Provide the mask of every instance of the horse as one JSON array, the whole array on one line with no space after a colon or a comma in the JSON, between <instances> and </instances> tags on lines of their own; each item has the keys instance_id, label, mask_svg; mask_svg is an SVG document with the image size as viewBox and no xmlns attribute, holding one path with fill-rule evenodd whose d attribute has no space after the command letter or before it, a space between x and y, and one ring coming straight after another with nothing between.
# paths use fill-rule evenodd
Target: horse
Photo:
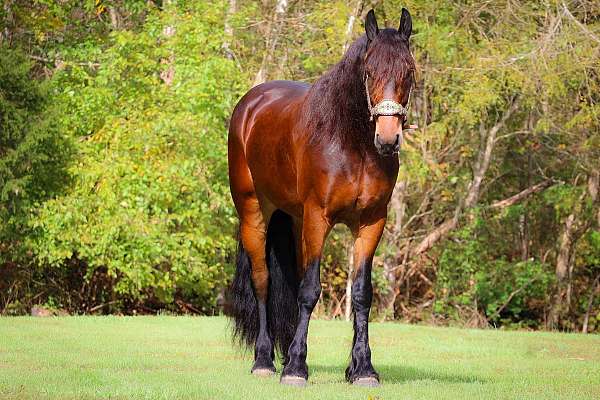
<instances>
[{"instance_id":1,"label":"horse","mask_svg":"<svg viewBox=\"0 0 600 400\"><path fill-rule=\"evenodd\" d=\"M379 376L372 364L368 330L368 322L372 299L371 271L374 253L382 235L387 215L387 208L397 177L399 166L398 154L407 125L407 109L414 78L415 63L409 48L412 20L409 12L403 8L398 29L379 29L373 9L366 14L364 34L351 44L342 59L312 85L291 81L271 81L253 87L240 99L231 116L228 140L228 160L231 195L240 220L236 269L228 294L229 314L233 321L234 337L255 351L251 373L258 376L273 375L275 348L284 357L280 383L305 387L308 378L307 339L310 316L321 294L320 263L325 239L336 223L347 224L354 237L354 266L352 290L353 338L350 363L345 372L347 382L363 386L379 386Z\"/></svg>"}]
</instances>

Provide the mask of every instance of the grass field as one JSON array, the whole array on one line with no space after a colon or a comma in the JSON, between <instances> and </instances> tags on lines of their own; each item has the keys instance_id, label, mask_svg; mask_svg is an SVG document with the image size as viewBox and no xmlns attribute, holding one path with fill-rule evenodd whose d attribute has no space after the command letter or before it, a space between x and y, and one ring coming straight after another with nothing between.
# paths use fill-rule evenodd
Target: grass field
<instances>
[{"instance_id":1,"label":"grass field","mask_svg":"<svg viewBox=\"0 0 600 400\"><path fill-rule=\"evenodd\" d=\"M382 386L374 389L351 386L344 382L343 373L348 359L351 340L351 327L349 323L333 321L311 321L308 362L311 373L308 388L285 387L278 383L279 377L259 378L249 375L252 356L232 347L228 333L228 321L223 318L163 317L66 317L45 319L25 318L0 318L0 399L292 399L552 399L600 399L600 336L438 328L397 324L371 324L371 339L374 364L382 377Z\"/></svg>"}]
</instances>

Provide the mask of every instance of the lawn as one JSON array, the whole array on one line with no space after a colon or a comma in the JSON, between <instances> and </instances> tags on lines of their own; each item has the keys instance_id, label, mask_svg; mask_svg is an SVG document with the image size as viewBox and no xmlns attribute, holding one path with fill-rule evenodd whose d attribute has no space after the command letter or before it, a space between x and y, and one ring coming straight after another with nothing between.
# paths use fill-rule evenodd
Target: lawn
<instances>
[{"instance_id":1,"label":"lawn","mask_svg":"<svg viewBox=\"0 0 600 400\"><path fill-rule=\"evenodd\" d=\"M351 324L337 321L311 321L308 362L311 374L307 388L284 387L278 383L279 376L264 378L252 377L249 372L252 356L231 346L227 319L214 317L65 317L61 318L0 318L0 399L294 399L542 399L600 399L600 337L591 335L473 330L375 323L371 325L372 360L383 380L380 388L361 388L348 385L343 377L351 342Z\"/></svg>"}]
</instances>

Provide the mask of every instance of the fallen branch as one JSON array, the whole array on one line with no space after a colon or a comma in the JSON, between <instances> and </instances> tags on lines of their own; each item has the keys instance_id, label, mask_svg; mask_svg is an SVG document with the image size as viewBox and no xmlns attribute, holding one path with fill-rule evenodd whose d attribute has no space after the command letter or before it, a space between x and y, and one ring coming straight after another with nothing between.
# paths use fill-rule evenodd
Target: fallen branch
<instances>
[{"instance_id":1,"label":"fallen branch","mask_svg":"<svg viewBox=\"0 0 600 400\"><path fill-rule=\"evenodd\" d=\"M92 313L106 306L117 303L118 301L119 300L115 300L113 301L112 301L95 306L91 308L86 312L88 313Z\"/></svg>"},{"instance_id":2,"label":"fallen branch","mask_svg":"<svg viewBox=\"0 0 600 400\"><path fill-rule=\"evenodd\" d=\"M487 172L490 162L496 140L497 134L504 127L511 116L518 108L519 104L519 98L515 97L511 104L498 121L489 130L485 130L483 124L480 127L480 138L481 136L480 150L474 165L473 172L473 178L468 186L467 193L464 199L460 200L455 209L452 216L428 234L415 248L411 255L415 256L424 253L440 241L444 239L457 227L462 213L476 206L479 198L481 184Z\"/></svg>"},{"instance_id":3,"label":"fallen branch","mask_svg":"<svg viewBox=\"0 0 600 400\"><path fill-rule=\"evenodd\" d=\"M458 216L460 213L455 212L455 216L447 220L440 225L436 228L424 238L414 250L413 255L418 255L425 252L431 248L435 244L439 241L447 236L456 226L458 222Z\"/></svg>"},{"instance_id":4,"label":"fallen branch","mask_svg":"<svg viewBox=\"0 0 600 400\"><path fill-rule=\"evenodd\" d=\"M600 43L600 38L599 38L583 24L576 18L573 15L569 10L563 0L562 4L564 12L564 14L568 17L586 34L592 39L598 43Z\"/></svg>"},{"instance_id":5,"label":"fallen branch","mask_svg":"<svg viewBox=\"0 0 600 400\"><path fill-rule=\"evenodd\" d=\"M191 304L178 299L175 302L180 308L181 309L185 311L190 311L193 313L201 315L203 313L198 309L196 308Z\"/></svg>"},{"instance_id":6,"label":"fallen branch","mask_svg":"<svg viewBox=\"0 0 600 400\"><path fill-rule=\"evenodd\" d=\"M510 197L503 200L497 201L491 204L489 208L497 208L502 209L513 205L518 203L533 194L540 192L553 185L553 180L546 180L530 187Z\"/></svg>"}]
</instances>

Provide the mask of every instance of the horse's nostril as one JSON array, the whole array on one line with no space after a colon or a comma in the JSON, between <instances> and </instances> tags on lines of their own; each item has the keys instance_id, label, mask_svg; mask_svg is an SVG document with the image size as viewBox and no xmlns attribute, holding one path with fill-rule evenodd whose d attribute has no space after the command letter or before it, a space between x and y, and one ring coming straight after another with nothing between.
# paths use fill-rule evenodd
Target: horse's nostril
<instances>
[{"instance_id":1,"label":"horse's nostril","mask_svg":"<svg viewBox=\"0 0 600 400\"><path fill-rule=\"evenodd\" d=\"M374 142L376 148L380 154L385 155L389 155L394 154L399 152L401 141L401 135L397 133L392 143L391 137L386 141L382 141L380 134L376 133L375 135Z\"/></svg>"}]
</instances>

